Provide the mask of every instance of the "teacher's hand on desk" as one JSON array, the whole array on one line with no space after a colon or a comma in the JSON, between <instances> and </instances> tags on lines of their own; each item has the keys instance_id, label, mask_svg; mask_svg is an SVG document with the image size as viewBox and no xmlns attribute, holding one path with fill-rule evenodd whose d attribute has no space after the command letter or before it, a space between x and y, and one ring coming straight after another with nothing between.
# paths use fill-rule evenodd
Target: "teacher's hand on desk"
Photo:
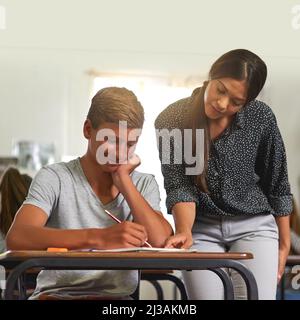
<instances>
[{"instance_id":1,"label":"teacher's hand on desk","mask_svg":"<svg viewBox=\"0 0 300 320\"><path fill-rule=\"evenodd\" d=\"M168 248L180 248L187 249L191 247L193 243L193 241L192 234L190 230L186 231L177 231L175 235L168 238L165 244L165 247Z\"/></svg>"}]
</instances>

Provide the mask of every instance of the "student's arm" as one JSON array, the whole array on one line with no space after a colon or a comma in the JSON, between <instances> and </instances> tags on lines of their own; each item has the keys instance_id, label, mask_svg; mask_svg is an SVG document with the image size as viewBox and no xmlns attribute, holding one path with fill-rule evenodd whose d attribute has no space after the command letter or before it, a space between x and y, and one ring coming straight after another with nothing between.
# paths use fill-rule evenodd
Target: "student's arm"
<instances>
[{"instance_id":1,"label":"student's arm","mask_svg":"<svg viewBox=\"0 0 300 320\"><path fill-rule=\"evenodd\" d=\"M46 226L47 222L58 202L61 190L61 181L55 170L51 167L45 167L40 170L35 177L30 187L27 198L17 214L7 236L7 243L8 249L19 250L44 250L50 247L64 247L70 249L81 249L86 248L107 249L123 247L141 246L145 242L147 235L144 227L135 223L129 222L124 222L120 224L115 224L111 227L107 228L97 228L73 230L50 228Z\"/></svg>"},{"instance_id":2,"label":"student's arm","mask_svg":"<svg viewBox=\"0 0 300 320\"><path fill-rule=\"evenodd\" d=\"M76 229L72 230L49 228L45 226L49 216L41 209L32 205L24 204L18 212L6 238L7 246L8 250L44 250L50 247L61 247L71 249L81 249L86 248L107 249L125 247L141 246L146 239L146 232L144 227L132 222L124 222L120 224L116 224L111 227L106 228Z\"/></svg>"},{"instance_id":3,"label":"student's arm","mask_svg":"<svg viewBox=\"0 0 300 320\"><path fill-rule=\"evenodd\" d=\"M144 226L146 230L148 238L148 242L155 247L163 247L167 238L173 233L171 225L168 222L163 216L161 212L154 210L145 198L137 189L130 176L132 170L139 165L139 159L136 155L136 164L126 164L120 166L117 171L112 174L114 184L123 195L130 207L134 222ZM158 193L158 187L156 185L147 192L153 192Z\"/></svg>"},{"instance_id":4,"label":"student's arm","mask_svg":"<svg viewBox=\"0 0 300 320\"><path fill-rule=\"evenodd\" d=\"M174 236L170 237L167 241L165 246L168 248L182 248L186 249L191 247L193 243L192 232L192 227L194 223L196 206L194 202L183 202L175 204L172 210L175 223L176 232Z\"/></svg>"},{"instance_id":5,"label":"student's arm","mask_svg":"<svg viewBox=\"0 0 300 320\"><path fill-rule=\"evenodd\" d=\"M286 261L290 251L291 242L290 235L290 229L289 216L282 216L278 217L275 217L278 228L279 234L279 253L278 274L278 279L277 277L278 283L284 273Z\"/></svg>"},{"instance_id":6,"label":"student's arm","mask_svg":"<svg viewBox=\"0 0 300 320\"><path fill-rule=\"evenodd\" d=\"M41 209L32 205L23 205L18 212L8 233L6 239L8 249L13 250L43 250L49 247L58 247L73 248L75 249L86 246L87 242L87 232L83 230L72 230L72 231L48 228L45 225L48 219L48 215Z\"/></svg>"}]
</instances>

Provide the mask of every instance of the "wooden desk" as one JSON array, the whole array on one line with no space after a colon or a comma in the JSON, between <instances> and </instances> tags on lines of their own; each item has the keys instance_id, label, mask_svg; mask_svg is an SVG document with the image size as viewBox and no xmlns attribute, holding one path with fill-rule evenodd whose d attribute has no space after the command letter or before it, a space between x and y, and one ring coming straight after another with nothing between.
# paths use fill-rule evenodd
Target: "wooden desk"
<instances>
[{"instance_id":1,"label":"wooden desk","mask_svg":"<svg viewBox=\"0 0 300 320\"><path fill-rule=\"evenodd\" d=\"M247 289L248 299L253 300L258 300L258 291L256 282L253 274L238 260L253 259L252 253L185 253L163 252L123 252L119 253L113 252L57 252L57 253L41 251L9 251L0 255L0 264L7 269L11 270L7 279L4 299L12 299L14 289L18 280L26 270L33 268L40 268L52 270L113 270L164 270L168 269L175 270L210 270L218 275L221 279L223 283L225 291L225 299L233 300L233 288L232 283L227 273L220 268L231 268L236 270L242 277L246 283Z\"/></svg>"}]
</instances>

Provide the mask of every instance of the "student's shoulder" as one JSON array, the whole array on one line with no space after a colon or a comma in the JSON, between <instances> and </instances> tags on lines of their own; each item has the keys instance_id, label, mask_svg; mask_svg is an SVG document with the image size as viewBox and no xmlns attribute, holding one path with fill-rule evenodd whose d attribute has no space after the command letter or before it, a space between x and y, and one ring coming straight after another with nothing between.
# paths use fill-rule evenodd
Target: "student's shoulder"
<instances>
[{"instance_id":1,"label":"student's shoulder","mask_svg":"<svg viewBox=\"0 0 300 320\"><path fill-rule=\"evenodd\" d=\"M173 103L163 110L158 116L155 121L155 128L158 129L162 129L166 128L168 129L179 128L183 126L187 115L190 111L190 107L191 97L187 97L179 100Z\"/></svg>"},{"instance_id":2,"label":"student's shoulder","mask_svg":"<svg viewBox=\"0 0 300 320\"><path fill-rule=\"evenodd\" d=\"M76 169L78 165L78 159L75 159L68 162L60 162L47 165L43 166L41 170L39 171L37 175L45 177L45 178L49 177L57 178L60 180L65 178L70 175L70 173Z\"/></svg>"},{"instance_id":3,"label":"student's shoulder","mask_svg":"<svg viewBox=\"0 0 300 320\"><path fill-rule=\"evenodd\" d=\"M135 170L131 173L132 181L133 181L135 185L141 184L146 185L155 184L157 183L154 175L149 173L145 173Z\"/></svg>"}]
</instances>

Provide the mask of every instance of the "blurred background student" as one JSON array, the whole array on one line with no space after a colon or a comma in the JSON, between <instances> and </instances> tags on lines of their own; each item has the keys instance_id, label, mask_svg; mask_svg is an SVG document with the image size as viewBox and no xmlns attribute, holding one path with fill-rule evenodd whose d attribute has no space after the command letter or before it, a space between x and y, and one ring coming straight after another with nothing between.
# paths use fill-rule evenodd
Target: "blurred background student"
<instances>
[{"instance_id":1,"label":"blurred background student","mask_svg":"<svg viewBox=\"0 0 300 320\"><path fill-rule=\"evenodd\" d=\"M6 248L5 241L5 237L13 221L14 217L20 206L21 206L27 195L32 179L29 175L25 174L21 174L17 168L9 167L3 174L0 183L0 253L4 252Z\"/></svg>"}]
</instances>

